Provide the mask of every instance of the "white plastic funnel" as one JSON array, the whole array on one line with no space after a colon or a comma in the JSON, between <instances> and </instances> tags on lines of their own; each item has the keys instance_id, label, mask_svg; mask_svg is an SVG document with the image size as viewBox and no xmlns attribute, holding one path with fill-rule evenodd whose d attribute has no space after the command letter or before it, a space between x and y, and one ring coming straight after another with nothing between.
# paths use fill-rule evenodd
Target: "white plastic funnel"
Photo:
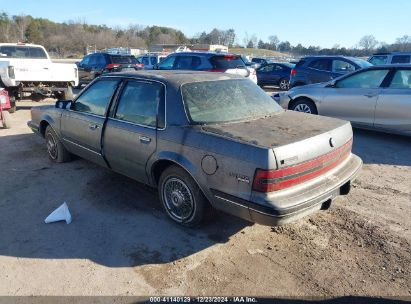
<instances>
[{"instance_id":1,"label":"white plastic funnel","mask_svg":"<svg viewBox=\"0 0 411 304\"><path fill-rule=\"evenodd\" d=\"M63 204L56 209L45 219L45 223L50 223L60 221L66 221L66 224L70 224L72 220L72 217L69 210L67 205L65 201Z\"/></svg>"}]
</instances>

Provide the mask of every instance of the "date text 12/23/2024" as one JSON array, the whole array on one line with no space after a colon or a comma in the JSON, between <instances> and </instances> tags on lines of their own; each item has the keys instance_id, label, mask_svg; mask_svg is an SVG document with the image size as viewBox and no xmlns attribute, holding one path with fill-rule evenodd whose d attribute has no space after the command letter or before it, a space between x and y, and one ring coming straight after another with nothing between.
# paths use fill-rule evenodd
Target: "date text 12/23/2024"
<instances>
[{"instance_id":1,"label":"date text 12/23/2024","mask_svg":"<svg viewBox=\"0 0 411 304\"><path fill-rule=\"evenodd\" d=\"M173 296L159 296L157 297L150 297L149 302L152 303L256 303L260 302L254 297L237 296L231 297L209 297L205 296L193 297L181 296L183 297Z\"/></svg>"}]
</instances>

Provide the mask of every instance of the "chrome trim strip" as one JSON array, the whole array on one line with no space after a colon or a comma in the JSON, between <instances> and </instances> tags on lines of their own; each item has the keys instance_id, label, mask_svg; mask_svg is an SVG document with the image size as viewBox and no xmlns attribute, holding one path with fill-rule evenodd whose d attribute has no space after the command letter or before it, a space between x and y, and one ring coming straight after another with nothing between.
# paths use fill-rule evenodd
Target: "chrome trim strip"
<instances>
[{"instance_id":1,"label":"chrome trim strip","mask_svg":"<svg viewBox=\"0 0 411 304\"><path fill-rule=\"evenodd\" d=\"M84 149L95 154L96 154L100 156L101 156L103 155L90 149L78 144L66 139L62 139L65 141L79 147Z\"/></svg>"}]
</instances>

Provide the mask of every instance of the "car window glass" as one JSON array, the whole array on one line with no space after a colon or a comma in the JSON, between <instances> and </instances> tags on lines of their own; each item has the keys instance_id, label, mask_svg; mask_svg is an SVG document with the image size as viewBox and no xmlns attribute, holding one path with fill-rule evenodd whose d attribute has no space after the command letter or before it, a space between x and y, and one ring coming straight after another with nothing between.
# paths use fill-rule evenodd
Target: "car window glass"
<instances>
[{"instance_id":1,"label":"car window glass","mask_svg":"<svg viewBox=\"0 0 411 304\"><path fill-rule=\"evenodd\" d=\"M157 64L157 57L150 57L151 65L153 65Z\"/></svg>"},{"instance_id":2,"label":"car window glass","mask_svg":"<svg viewBox=\"0 0 411 304\"><path fill-rule=\"evenodd\" d=\"M278 65L276 65L275 68L276 71L280 71L283 70L283 67L282 67Z\"/></svg>"},{"instance_id":3,"label":"car window glass","mask_svg":"<svg viewBox=\"0 0 411 304\"><path fill-rule=\"evenodd\" d=\"M389 71L384 69L382 70L370 70L366 71L353 75L341 80L336 83L336 87L341 88L377 88L379 87Z\"/></svg>"},{"instance_id":4,"label":"car window glass","mask_svg":"<svg viewBox=\"0 0 411 304\"><path fill-rule=\"evenodd\" d=\"M101 67L105 67L106 65L106 61L104 57L104 55L99 54L101 55L96 56L95 61L95 65Z\"/></svg>"},{"instance_id":5,"label":"car window glass","mask_svg":"<svg viewBox=\"0 0 411 304\"><path fill-rule=\"evenodd\" d=\"M336 73L346 73L350 72L355 71L355 66L348 62L340 60L333 60L332 65L332 71Z\"/></svg>"},{"instance_id":6,"label":"car window glass","mask_svg":"<svg viewBox=\"0 0 411 304\"><path fill-rule=\"evenodd\" d=\"M313 60L308 66L311 68L319 70L328 71L330 70L329 63L330 61L327 59L321 59L317 60Z\"/></svg>"},{"instance_id":7,"label":"car window glass","mask_svg":"<svg viewBox=\"0 0 411 304\"><path fill-rule=\"evenodd\" d=\"M395 74L391 83L389 86L389 88L403 89L410 89L411 87L411 70L397 70Z\"/></svg>"},{"instance_id":8,"label":"car window glass","mask_svg":"<svg viewBox=\"0 0 411 304\"><path fill-rule=\"evenodd\" d=\"M175 59L176 61L176 56L169 56L161 62L158 66L159 69L172 69L174 65Z\"/></svg>"},{"instance_id":9,"label":"car window glass","mask_svg":"<svg viewBox=\"0 0 411 304\"><path fill-rule=\"evenodd\" d=\"M175 69L186 70L192 70L197 68L201 63L201 59L197 56L178 56L176 60Z\"/></svg>"},{"instance_id":10,"label":"car window glass","mask_svg":"<svg viewBox=\"0 0 411 304\"><path fill-rule=\"evenodd\" d=\"M106 108L111 98L114 93L118 83L118 80L101 80L96 82L83 93L79 97L74 103L72 109L79 112L84 112L104 116Z\"/></svg>"},{"instance_id":11,"label":"car window glass","mask_svg":"<svg viewBox=\"0 0 411 304\"><path fill-rule=\"evenodd\" d=\"M245 68L245 64L241 57L240 56L232 55L218 55L210 58L210 61L213 67L213 69L222 70L240 68Z\"/></svg>"},{"instance_id":12,"label":"car window glass","mask_svg":"<svg viewBox=\"0 0 411 304\"><path fill-rule=\"evenodd\" d=\"M393 64L406 63L410 63L410 56L408 55L396 55L392 57L392 62Z\"/></svg>"},{"instance_id":13,"label":"car window glass","mask_svg":"<svg viewBox=\"0 0 411 304\"><path fill-rule=\"evenodd\" d=\"M80 63L80 64L85 66L88 65L89 65L90 57L91 56L85 56L81 62Z\"/></svg>"},{"instance_id":14,"label":"car window glass","mask_svg":"<svg viewBox=\"0 0 411 304\"><path fill-rule=\"evenodd\" d=\"M369 61L371 64L376 65L386 64L388 59L388 56L373 56Z\"/></svg>"},{"instance_id":15,"label":"car window glass","mask_svg":"<svg viewBox=\"0 0 411 304\"><path fill-rule=\"evenodd\" d=\"M130 81L126 85L121 94L115 117L115 118L129 122L156 127L157 108L163 94L163 85L156 83L146 83L134 81Z\"/></svg>"},{"instance_id":16,"label":"car window glass","mask_svg":"<svg viewBox=\"0 0 411 304\"><path fill-rule=\"evenodd\" d=\"M265 72L272 72L274 69L274 65L267 65L262 67L261 66L260 71Z\"/></svg>"},{"instance_id":17,"label":"car window glass","mask_svg":"<svg viewBox=\"0 0 411 304\"><path fill-rule=\"evenodd\" d=\"M138 63L137 59L133 56L121 56L117 55L113 56L112 54L111 59L112 63L119 64L136 64Z\"/></svg>"},{"instance_id":18,"label":"car window glass","mask_svg":"<svg viewBox=\"0 0 411 304\"><path fill-rule=\"evenodd\" d=\"M98 55L94 54L90 56L89 63L88 65L92 66L96 66L97 62L97 56Z\"/></svg>"}]
</instances>

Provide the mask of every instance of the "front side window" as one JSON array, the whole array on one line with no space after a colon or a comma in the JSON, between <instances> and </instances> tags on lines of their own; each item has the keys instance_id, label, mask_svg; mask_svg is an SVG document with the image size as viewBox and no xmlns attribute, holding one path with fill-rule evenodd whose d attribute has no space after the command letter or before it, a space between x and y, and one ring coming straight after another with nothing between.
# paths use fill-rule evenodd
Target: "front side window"
<instances>
[{"instance_id":1,"label":"front side window","mask_svg":"<svg viewBox=\"0 0 411 304\"><path fill-rule=\"evenodd\" d=\"M80 112L83 112L97 115L104 116L107 107L115 91L118 84L118 80L101 80L96 82L90 87L82 94L75 101L73 105L72 110Z\"/></svg>"},{"instance_id":2,"label":"front side window","mask_svg":"<svg viewBox=\"0 0 411 304\"><path fill-rule=\"evenodd\" d=\"M397 64L406 63L406 64L410 63L410 56L408 55L396 55L392 57L392 62L393 64Z\"/></svg>"},{"instance_id":3,"label":"front side window","mask_svg":"<svg viewBox=\"0 0 411 304\"><path fill-rule=\"evenodd\" d=\"M164 70L168 70L173 69L174 63L176 59L176 56L170 56L165 59L158 65L158 69Z\"/></svg>"},{"instance_id":4,"label":"front side window","mask_svg":"<svg viewBox=\"0 0 411 304\"><path fill-rule=\"evenodd\" d=\"M89 55L85 57L84 57L82 61L80 63L81 66L85 66L89 65L90 59L91 56Z\"/></svg>"},{"instance_id":5,"label":"front side window","mask_svg":"<svg viewBox=\"0 0 411 304\"><path fill-rule=\"evenodd\" d=\"M232 79L228 80L196 82L183 84L181 88L183 99L187 113L194 124L207 124L237 121L254 119L271 115L277 112L283 111L281 107L261 89L248 79Z\"/></svg>"},{"instance_id":6,"label":"front side window","mask_svg":"<svg viewBox=\"0 0 411 304\"><path fill-rule=\"evenodd\" d=\"M362 72L356 74L343 79L337 82L336 85L337 88L364 88L368 89L373 88L379 88L389 71L390 70L384 69L379 70L370 70Z\"/></svg>"},{"instance_id":7,"label":"front side window","mask_svg":"<svg viewBox=\"0 0 411 304\"><path fill-rule=\"evenodd\" d=\"M330 64L330 60L326 59L318 59L320 60L315 60L310 63L309 66L310 68L318 70L326 71L330 71L331 69Z\"/></svg>"},{"instance_id":8,"label":"front side window","mask_svg":"<svg viewBox=\"0 0 411 304\"><path fill-rule=\"evenodd\" d=\"M411 70L397 70L389 86L389 88L402 89L411 89Z\"/></svg>"},{"instance_id":9,"label":"front side window","mask_svg":"<svg viewBox=\"0 0 411 304\"><path fill-rule=\"evenodd\" d=\"M332 71L336 73L346 73L350 72L355 71L355 66L348 62L340 60L333 60L332 67Z\"/></svg>"},{"instance_id":10,"label":"front side window","mask_svg":"<svg viewBox=\"0 0 411 304\"><path fill-rule=\"evenodd\" d=\"M116 119L122 120L142 125L155 127L157 122L157 112L158 106L164 95L164 89L163 85L156 83L150 83L133 81L129 81L124 88L120 97L115 116Z\"/></svg>"},{"instance_id":11,"label":"front side window","mask_svg":"<svg viewBox=\"0 0 411 304\"><path fill-rule=\"evenodd\" d=\"M370 63L374 65L380 65L387 64L388 58L388 56L384 56L386 55L382 56L372 56L369 60Z\"/></svg>"},{"instance_id":12,"label":"front side window","mask_svg":"<svg viewBox=\"0 0 411 304\"><path fill-rule=\"evenodd\" d=\"M272 72L274 69L274 65L266 65L262 67L258 70L260 71L263 72Z\"/></svg>"}]
</instances>

